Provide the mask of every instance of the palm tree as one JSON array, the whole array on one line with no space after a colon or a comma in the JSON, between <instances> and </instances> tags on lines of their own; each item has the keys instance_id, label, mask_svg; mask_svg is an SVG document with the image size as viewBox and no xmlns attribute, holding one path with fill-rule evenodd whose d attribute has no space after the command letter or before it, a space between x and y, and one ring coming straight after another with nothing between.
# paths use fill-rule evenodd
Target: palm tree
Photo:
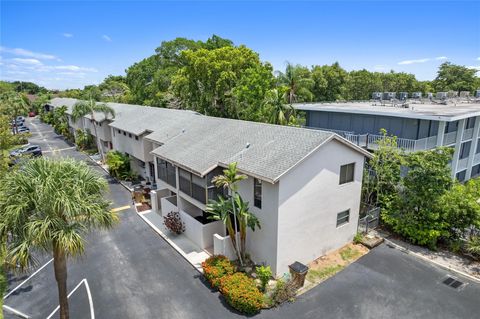
<instances>
[{"instance_id":1,"label":"palm tree","mask_svg":"<svg viewBox=\"0 0 480 319\"><path fill-rule=\"evenodd\" d=\"M29 106L26 100L22 94L12 91L3 93L0 97L0 113L8 116L12 121L13 125L12 130L13 134L17 134L18 132L16 118L20 115L26 115L29 110Z\"/></svg>"},{"instance_id":2,"label":"palm tree","mask_svg":"<svg viewBox=\"0 0 480 319\"><path fill-rule=\"evenodd\" d=\"M310 78L310 72L307 68L300 65L294 65L287 62L285 73L278 72L278 79L280 83L287 86L287 90L284 96L287 102L291 104L298 101L300 96L302 100L309 101L313 100L314 95L311 91L314 84L314 80Z\"/></svg>"},{"instance_id":3,"label":"palm tree","mask_svg":"<svg viewBox=\"0 0 480 319\"><path fill-rule=\"evenodd\" d=\"M235 245L239 260L241 265L243 266L243 261L242 257L240 253L239 243L237 231L237 216L235 202L235 198L237 194L238 187L237 183L247 178L247 176L242 174L237 174L237 162L232 162L234 163L230 163L227 169L223 170L223 175L219 175L214 177L211 181L218 187L222 187L230 191L230 197L232 205L232 209L234 222L235 238L235 242L231 242Z\"/></svg>"},{"instance_id":4,"label":"palm tree","mask_svg":"<svg viewBox=\"0 0 480 319\"><path fill-rule=\"evenodd\" d=\"M295 111L291 105L291 104L288 105L283 102L285 101L284 96L279 89L274 89L267 91L264 101L264 106L272 110L271 116L269 122L273 124L286 125L291 123L295 123Z\"/></svg>"},{"instance_id":5,"label":"palm tree","mask_svg":"<svg viewBox=\"0 0 480 319\"><path fill-rule=\"evenodd\" d=\"M237 256L239 259L240 253L237 249L236 238L234 227L232 223L232 219L231 217L233 212L232 203L231 201L224 199L220 194L217 200L210 200L206 207L206 211L210 213L209 219L218 220L222 221L226 227L234 249Z\"/></svg>"},{"instance_id":6,"label":"palm tree","mask_svg":"<svg viewBox=\"0 0 480 319\"><path fill-rule=\"evenodd\" d=\"M237 194L235 200L235 204L237 208L239 222L240 234L240 254L245 261L246 255L246 244L247 228L249 228L254 232L256 227L261 228L258 218L254 214L249 211L249 206L248 202L244 202L241 196Z\"/></svg>"},{"instance_id":7,"label":"palm tree","mask_svg":"<svg viewBox=\"0 0 480 319\"><path fill-rule=\"evenodd\" d=\"M68 159L55 160L40 158L26 161L21 169L15 170L7 174L0 185L0 238L8 238L6 260L8 264L15 265L23 271L35 263L32 253L40 251L53 255L55 277L57 282L61 319L69 319L67 291L67 258L81 255L85 250L85 242L84 235L94 228L102 228L107 229L113 226L118 219L117 215L109 210L110 203L102 196L108 187L105 179L89 168L86 163Z\"/></svg>"},{"instance_id":8,"label":"palm tree","mask_svg":"<svg viewBox=\"0 0 480 319\"><path fill-rule=\"evenodd\" d=\"M93 124L96 139L96 143L101 156L102 162L105 162L105 158L102 145L100 144L97 132L96 124L95 119L95 113L103 113L106 119L110 115L113 119L115 116L115 111L110 107L103 103L96 103L92 98L87 101L81 101L76 103L73 108L72 115L72 120L76 121L86 115L90 115L94 125Z\"/></svg>"}]
</instances>

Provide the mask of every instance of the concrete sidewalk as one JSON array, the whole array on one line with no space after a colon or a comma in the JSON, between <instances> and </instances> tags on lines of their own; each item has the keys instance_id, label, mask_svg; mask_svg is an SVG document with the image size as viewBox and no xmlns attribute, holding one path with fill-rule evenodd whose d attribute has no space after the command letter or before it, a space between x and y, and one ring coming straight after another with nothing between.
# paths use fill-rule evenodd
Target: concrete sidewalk
<instances>
[{"instance_id":1,"label":"concrete sidewalk","mask_svg":"<svg viewBox=\"0 0 480 319\"><path fill-rule=\"evenodd\" d=\"M164 226L162 216L152 211L147 211L145 212L138 212L139 216L156 232L194 267L198 272L203 273L201 263L211 256L209 253L199 247L185 236L182 234L179 235L173 234Z\"/></svg>"}]
</instances>

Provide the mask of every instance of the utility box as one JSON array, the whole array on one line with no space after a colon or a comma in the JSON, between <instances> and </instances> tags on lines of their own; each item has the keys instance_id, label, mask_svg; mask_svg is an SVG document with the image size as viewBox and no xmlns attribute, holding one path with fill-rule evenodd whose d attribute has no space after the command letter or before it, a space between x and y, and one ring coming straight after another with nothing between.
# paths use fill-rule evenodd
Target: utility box
<instances>
[{"instance_id":1,"label":"utility box","mask_svg":"<svg viewBox=\"0 0 480 319\"><path fill-rule=\"evenodd\" d=\"M293 264L289 265L289 268L292 279L292 281L294 285L297 289L303 287L308 270L307 266L299 262L294 262Z\"/></svg>"}]
</instances>

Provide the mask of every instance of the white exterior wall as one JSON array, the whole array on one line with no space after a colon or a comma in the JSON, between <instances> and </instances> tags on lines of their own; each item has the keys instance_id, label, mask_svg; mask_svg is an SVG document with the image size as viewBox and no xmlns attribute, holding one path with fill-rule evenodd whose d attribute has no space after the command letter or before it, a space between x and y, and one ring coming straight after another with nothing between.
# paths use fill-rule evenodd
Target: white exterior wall
<instances>
[{"instance_id":1,"label":"white exterior wall","mask_svg":"<svg viewBox=\"0 0 480 319\"><path fill-rule=\"evenodd\" d=\"M319 149L282 177L279 182L278 197L279 201L278 222L278 256L275 269L278 276L288 271L288 266L296 261L307 263L331 251L339 248L352 240L357 231L364 160L364 156L337 141L332 141ZM354 181L350 183L339 185L340 166L355 162L355 172ZM349 223L336 228L337 214L350 208L350 216Z\"/></svg>"},{"instance_id":2,"label":"white exterior wall","mask_svg":"<svg viewBox=\"0 0 480 319\"><path fill-rule=\"evenodd\" d=\"M123 153L127 153L131 156L135 157L140 160L145 162L144 153L143 138L139 136L138 140L135 139L135 135L131 134L131 139L129 136L127 131L125 136L123 133L118 133L118 130L112 127L111 129L116 131L113 133L112 131L112 139L113 149L114 149Z\"/></svg>"},{"instance_id":3,"label":"white exterior wall","mask_svg":"<svg viewBox=\"0 0 480 319\"><path fill-rule=\"evenodd\" d=\"M248 229L247 238L247 251L250 255L253 261L257 263L264 263L271 266L273 272L276 273L277 255L277 234L278 212L278 184L271 184L262 180L262 209L254 207L254 178L248 177L247 179L240 182L238 191L244 201L248 202L250 211L255 214L259 220L261 228L254 231Z\"/></svg>"}]
</instances>

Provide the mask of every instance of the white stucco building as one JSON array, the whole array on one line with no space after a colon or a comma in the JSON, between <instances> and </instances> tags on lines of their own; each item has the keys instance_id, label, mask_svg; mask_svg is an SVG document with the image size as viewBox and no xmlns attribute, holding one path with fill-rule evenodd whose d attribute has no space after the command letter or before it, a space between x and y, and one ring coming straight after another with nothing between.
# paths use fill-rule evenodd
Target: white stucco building
<instances>
[{"instance_id":1,"label":"white stucco building","mask_svg":"<svg viewBox=\"0 0 480 319\"><path fill-rule=\"evenodd\" d=\"M306 263L344 245L352 240L357 231L363 169L365 156L370 156L367 151L332 132L203 116L195 112L110 103L116 113L115 119L105 119L102 115L94 116L99 123L92 123L89 118L84 118L82 123L71 123L72 127L86 128L86 124L96 125L99 136L106 147L130 154L133 168L141 175L156 184L156 189L152 194L152 208L164 216L171 211L178 211L186 226L185 235L199 247L211 253L228 255L233 258L231 243L222 222L207 220L206 203L224 192L213 185L211 180L232 162L236 162L239 172L248 177L239 183L239 193L260 221L261 229L248 233L247 248L253 261L270 265L276 276L288 271L288 266L296 261ZM70 111L76 100L56 98L51 103L54 107L66 105Z\"/></svg>"}]
</instances>

